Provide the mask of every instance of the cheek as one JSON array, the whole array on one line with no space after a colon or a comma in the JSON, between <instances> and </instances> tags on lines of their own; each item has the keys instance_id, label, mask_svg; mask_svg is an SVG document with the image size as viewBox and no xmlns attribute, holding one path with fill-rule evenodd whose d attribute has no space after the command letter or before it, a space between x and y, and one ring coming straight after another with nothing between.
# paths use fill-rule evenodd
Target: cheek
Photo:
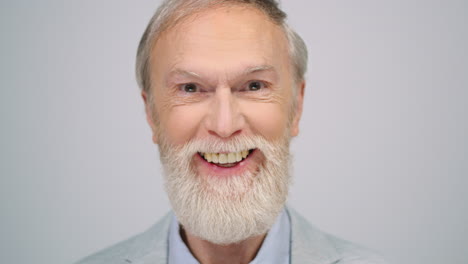
<instances>
[{"instance_id":1,"label":"cheek","mask_svg":"<svg viewBox=\"0 0 468 264\"><path fill-rule=\"evenodd\" d=\"M288 116L288 112L285 107L279 104L265 103L253 103L250 105L246 105L246 109L250 109L243 113L252 131L261 135L270 140L280 139L284 134L287 127Z\"/></svg>"},{"instance_id":2,"label":"cheek","mask_svg":"<svg viewBox=\"0 0 468 264\"><path fill-rule=\"evenodd\" d=\"M161 127L165 129L163 132L165 136L170 143L178 145L183 144L190 140L194 138L201 123L204 113L203 109L191 106L178 106L180 107L175 107L168 111L162 114L165 116L161 118Z\"/></svg>"}]
</instances>

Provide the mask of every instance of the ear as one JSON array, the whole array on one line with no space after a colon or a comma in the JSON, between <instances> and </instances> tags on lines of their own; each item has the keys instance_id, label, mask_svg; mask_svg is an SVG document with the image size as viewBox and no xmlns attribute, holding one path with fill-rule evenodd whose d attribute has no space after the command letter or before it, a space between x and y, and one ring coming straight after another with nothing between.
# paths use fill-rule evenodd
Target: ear
<instances>
[{"instance_id":1,"label":"ear","mask_svg":"<svg viewBox=\"0 0 468 264\"><path fill-rule=\"evenodd\" d=\"M150 97L145 91L142 91L141 95L145 105L145 111L147 123L148 123L152 131L152 139L154 143L154 144L158 144L158 139L156 131L157 131L157 127L153 117L154 117L153 109L152 109L150 101L149 103Z\"/></svg>"},{"instance_id":2,"label":"ear","mask_svg":"<svg viewBox=\"0 0 468 264\"><path fill-rule=\"evenodd\" d=\"M299 132L299 124L303 109L304 94L305 86L305 81L302 81L299 85L298 89L299 89L296 96L296 107L295 112L292 123L291 124L290 132L292 137L298 136Z\"/></svg>"}]
</instances>

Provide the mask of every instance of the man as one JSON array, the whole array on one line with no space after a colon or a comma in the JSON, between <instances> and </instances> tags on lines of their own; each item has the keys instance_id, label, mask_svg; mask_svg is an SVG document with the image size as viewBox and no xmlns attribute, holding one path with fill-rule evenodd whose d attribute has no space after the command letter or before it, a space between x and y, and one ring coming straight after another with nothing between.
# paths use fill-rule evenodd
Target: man
<instances>
[{"instance_id":1,"label":"man","mask_svg":"<svg viewBox=\"0 0 468 264\"><path fill-rule=\"evenodd\" d=\"M303 40L285 23L285 15L274 0L168 0L163 3L151 20L141 40L137 56L137 76L145 106L147 119L153 133L153 142L158 145L168 194L174 211L147 231L87 258L79 263L266 263L382 263L380 258L361 248L317 230L291 209L285 207L290 179L289 145L291 138L298 134L304 94L307 53Z\"/></svg>"}]
</instances>

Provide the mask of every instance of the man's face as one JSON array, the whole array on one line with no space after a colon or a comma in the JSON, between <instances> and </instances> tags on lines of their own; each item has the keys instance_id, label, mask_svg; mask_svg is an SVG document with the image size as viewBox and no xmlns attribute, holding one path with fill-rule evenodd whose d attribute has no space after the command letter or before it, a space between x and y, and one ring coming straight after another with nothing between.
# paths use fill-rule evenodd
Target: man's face
<instances>
[{"instance_id":1,"label":"man's face","mask_svg":"<svg viewBox=\"0 0 468 264\"><path fill-rule=\"evenodd\" d=\"M261 215L261 211L271 211L260 229L250 234L264 232L284 203L288 185L289 137L297 135L303 95L301 91L293 98L294 82L285 34L261 12L250 7L240 6L229 6L205 11L187 18L164 33L153 46L151 63L152 97L143 93L147 108L148 121L153 130L153 141L160 146L161 158L166 171L168 193L179 220L189 231L202 236L214 227L198 228L191 220L215 208L210 217L197 219L199 224L205 220L215 222L212 218L226 216L218 223L229 222L233 225L251 216L239 214L239 208L250 208L238 200L252 205L250 211L244 214ZM272 206L258 202L266 197L270 191ZM236 241L219 239L206 237L216 243L227 243ZM297 111L292 110L293 100L297 100ZM230 214L241 215L237 222ZM222 236L234 236L225 232Z\"/></svg>"}]
</instances>

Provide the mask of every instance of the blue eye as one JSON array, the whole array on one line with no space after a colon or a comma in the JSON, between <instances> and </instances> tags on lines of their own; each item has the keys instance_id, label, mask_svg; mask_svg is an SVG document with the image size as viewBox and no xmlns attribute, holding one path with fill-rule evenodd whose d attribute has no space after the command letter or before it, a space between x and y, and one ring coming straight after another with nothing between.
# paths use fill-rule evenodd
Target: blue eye
<instances>
[{"instance_id":1,"label":"blue eye","mask_svg":"<svg viewBox=\"0 0 468 264\"><path fill-rule=\"evenodd\" d=\"M251 91L257 91L263 88L264 88L265 85L262 82L258 81L253 81L248 84L248 90Z\"/></svg>"},{"instance_id":2,"label":"blue eye","mask_svg":"<svg viewBox=\"0 0 468 264\"><path fill-rule=\"evenodd\" d=\"M194 93L198 91L198 88L196 84L190 83L186 83L188 84L184 84L181 88L184 92L189 93Z\"/></svg>"}]
</instances>

